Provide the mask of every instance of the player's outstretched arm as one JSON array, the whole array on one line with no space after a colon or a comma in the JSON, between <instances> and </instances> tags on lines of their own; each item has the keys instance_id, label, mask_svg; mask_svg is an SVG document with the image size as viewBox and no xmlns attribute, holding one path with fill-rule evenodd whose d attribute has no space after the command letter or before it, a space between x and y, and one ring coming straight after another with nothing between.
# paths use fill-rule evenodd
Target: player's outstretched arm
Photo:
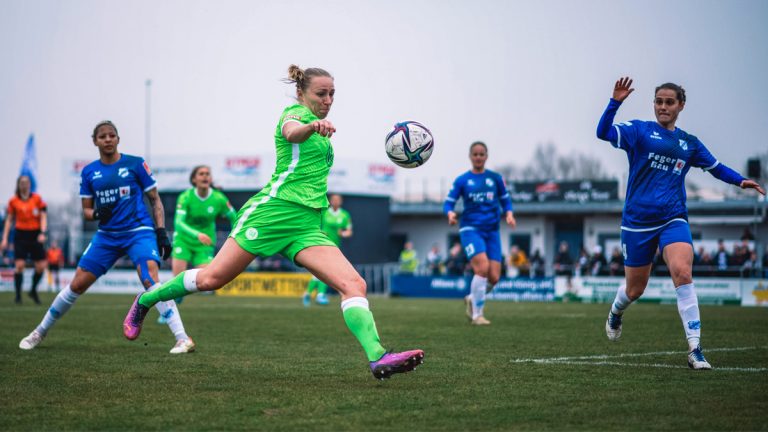
<instances>
[{"instance_id":1,"label":"player's outstretched arm","mask_svg":"<svg viewBox=\"0 0 768 432\"><path fill-rule=\"evenodd\" d=\"M766 195L766 191L765 190L760 184L753 180L750 179L746 179L741 182L739 186L743 189L755 189L761 194L765 196Z\"/></svg>"},{"instance_id":2,"label":"player's outstretched arm","mask_svg":"<svg viewBox=\"0 0 768 432\"><path fill-rule=\"evenodd\" d=\"M336 129L330 121L326 120L316 120L307 124L300 123L296 121L285 122L282 128L282 132L287 141L291 143L302 143L308 140L311 135L316 133L329 138L336 132Z\"/></svg>"},{"instance_id":3,"label":"player's outstretched arm","mask_svg":"<svg viewBox=\"0 0 768 432\"><path fill-rule=\"evenodd\" d=\"M8 247L8 240L11 226L14 220L14 214L10 211L8 211L7 216L5 221L2 235L2 239L0 242L0 253Z\"/></svg>"},{"instance_id":4,"label":"player's outstretched arm","mask_svg":"<svg viewBox=\"0 0 768 432\"><path fill-rule=\"evenodd\" d=\"M602 140L614 143L618 142L618 135L616 131L613 127L614 118L621 104L634 90L631 86L633 81L630 77L622 77L615 83L611 99L599 121L597 128L597 137Z\"/></svg>"}]
</instances>

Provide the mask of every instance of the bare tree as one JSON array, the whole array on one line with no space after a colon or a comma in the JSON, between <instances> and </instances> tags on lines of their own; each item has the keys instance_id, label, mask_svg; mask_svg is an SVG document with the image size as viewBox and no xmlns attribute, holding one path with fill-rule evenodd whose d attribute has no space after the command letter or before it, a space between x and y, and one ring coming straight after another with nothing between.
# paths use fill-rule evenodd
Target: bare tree
<instances>
[{"instance_id":1,"label":"bare tree","mask_svg":"<svg viewBox=\"0 0 768 432\"><path fill-rule=\"evenodd\" d=\"M537 144L530 162L522 166L510 164L495 168L506 178L525 181L548 180L562 180L601 179L607 176L601 162L598 158L582 153L574 151L567 155L559 154L556 145L551 142Z\"/></svg>"}]
</instances>

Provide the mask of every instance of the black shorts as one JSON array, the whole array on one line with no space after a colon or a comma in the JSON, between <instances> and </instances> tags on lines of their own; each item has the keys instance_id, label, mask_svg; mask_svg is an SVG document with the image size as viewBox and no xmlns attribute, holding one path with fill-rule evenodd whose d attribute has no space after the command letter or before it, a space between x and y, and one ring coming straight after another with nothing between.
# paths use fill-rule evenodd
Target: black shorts
<instances>
[{"instance_id":1,"label":"black shorts","mask_svg":"<svg viewBox=\"0 0 768 432\"><path fill-rule=\"evenodd\" d=\"M59 271L60 269L60 268L59 264L50 264L49 262L48 267L48 269L51 271Z\"/></svg>"},{"instance_id":2,"label":"black shorts","mask_svg":"<svg viewBox=\"0 0 768 432\"><path fill-rule=\"evenodd\" d=\"M45 260L45 250L43 244L37 241L40 231L38 230L32 231L16 230L14 240L14 260L29 260L36 261Z\"/></svg>"}]
</instances>

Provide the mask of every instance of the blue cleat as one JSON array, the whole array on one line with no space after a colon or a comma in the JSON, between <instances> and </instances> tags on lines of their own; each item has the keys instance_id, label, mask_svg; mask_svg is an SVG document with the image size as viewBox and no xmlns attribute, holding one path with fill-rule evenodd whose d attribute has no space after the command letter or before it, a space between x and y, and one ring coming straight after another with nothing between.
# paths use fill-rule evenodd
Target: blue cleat
<instances>
[{"instance_id":1,"label":"blue cleat","mask_svg":"<svg viewBox=\"0 0 768 432\"><path fill-rule=\"evenodd\" d=\"M309 293L305 293L302 298L302 303L304 307L309 307L311 304L311 296Z\"/></svg>"},{"instance_id":2,"label":"blue cleat","mask_svg":"<svg viewBox=\"0 0 768 432\"><path fill-rule=\"evenodd\" d=\"M703 354L700 346L698 346L688 353L688 364L689 368L696 370L711 370L712 366L708 363Z\"/></svg>"},{"instance_id":3,"label":"blue cleat","mask_svg":"<svg viewBox=\"0 0 768 432\"><path fill-rule=\"evenodd\" d=\"M605 326L606 334L609 340L613 341L617 341L621 337L622 331L622 316L614 314L611 310L609 313Z\"/></svg>"},{"instance_id":4,"label":"blue cleat","mask_svg":"<svg viewBox=\"0 0 768 432\"><path fill-rule=\"evenodd\" d=\"M329 303L329 301L326 294L322 293L318 293L317 297L316 298L316 303L319 305L328 305Z\"/></svg>"}]
</instances>

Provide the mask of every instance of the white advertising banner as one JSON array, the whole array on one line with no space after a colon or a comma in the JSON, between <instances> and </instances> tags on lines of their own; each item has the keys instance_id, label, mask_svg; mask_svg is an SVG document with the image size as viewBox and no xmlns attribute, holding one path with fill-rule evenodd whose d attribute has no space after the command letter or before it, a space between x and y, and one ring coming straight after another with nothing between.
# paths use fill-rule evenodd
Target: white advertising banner
<instances>
[{"instance_id":1,"label":"white advertising banner","mask_svg":"<svg viewBox=\"0 0 768 432\"><path fill-rule=\"evenodd\" d=\"M119 269L113 269L99 279L91 286L87 292L92 293L125 294L136 294L144 290L136 271ZM13 269L4 269L0 271L0 291L7 292L14 292L14 286ZM75 269L62 269L59 274L60 282L59 290L70 283L75 273ZM38 292L53 292L57 290L53 285L53 281L46 275L40 283L38 287ZM26 295L30 288L32 275L32 270L25 271L23 290ZM170 270L161 270L159 276L161 281L166 281L173 277Z\"/></svg>"},{"instance_id":2,"label":"white advertising banner","mask_svg":"<svg viewBox=\"0 0 768 432\"><path fill-rule=\"evenodd\" d=\"M742 295L741 306L757 306L768 307L768 280L764 279L745 279L742 284Z\"/></svg>"},{"instance_id":3,"label":"white advertising banner","mask_svg":"<svg viewBox=\"0 0 768 432\"><path fill-rule=\"evenodd\" d=\"M211 167L214 184L226 191L261 189L269 180L275 168L275 158L274 154L266 155L245 154L239 155L220 155L196 155L153 156L151 166L154 175L158 182L160 191L182 191L190 187L189 177L194 167L203 164ZM337 158L329 174L328 181L329 191L337 193L382 196L390 196L395 188L396 167L392 164L350 160ZM64 162L66 181L75 193L79 190L80 171L92 160L69 160Z\"/></svg>"},{"instance_id":4,"label":"white advertising banner","mask_svg":"<svg viewBox=\"0 0 768 432\"><path fill-rule=\"evenodd\" d=\"M624 278L616 277L574 277L569 280L565 277L557 277L555 281L555 296L561 298L568 293L576 296L585 301L602 302L610 302L614 300L618 287L624 283ZM700 303L707 304L739 303L742 296L742 280L737 278L700 278L695 281L696 292ZM652 277L649 281L642 298L644 300L659 301L672 303L676 301L676 294L672 279Z\"/></svg>"}]
</instances>

